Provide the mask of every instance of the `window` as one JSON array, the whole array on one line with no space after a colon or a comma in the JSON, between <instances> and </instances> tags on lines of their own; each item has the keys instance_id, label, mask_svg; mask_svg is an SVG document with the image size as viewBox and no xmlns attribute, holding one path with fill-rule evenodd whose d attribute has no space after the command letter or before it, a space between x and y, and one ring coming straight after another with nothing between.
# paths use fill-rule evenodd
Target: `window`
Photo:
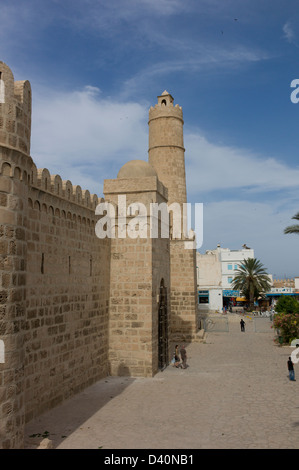
<instances>
[{"instance_id":1,"label":"window","mask_svg":"<svg viewBox=\"0 0 299 470\"><path fill-rule=\"evenodd\" d=\"M44 253L42 253L41 264L41 274L44 274Z\"/></svg>"},{"instance_id":2,"label":"window","mask_svg":"<svg viewBox=\"0 0 299 470\"><path fill-rule=\"evenodd\" d=\"M228 264L228 270L232 270L232 264Z\"/></svg>"},{"instance_id":3,"label":"window","mask_svg":"<svg viewBox=\"0 0 299 470\"><path fill-rule=\"evenodd\" d=\"M228 283L232 283L233 278L232 277L228 277Z\"/></svg>"},{"instance_id":4,"label":"window","mask_svg":"<svg viewBox=\"0 0 299 470\"><path fill-rule=\"evenodd\" d=\"M235 271L236 270L239 268L238 264L235 264L234 267Z\"/></svg>"},{"instance_id":5,"label":"window","mask_svg":"<svg viewBox=\"0 0 299 470\"><path fill-rule=\"evenodd\" d=\"M198 300L199 304L205 304L209 303L209 291L198 291Z\"/></svg>"}]
</instances>

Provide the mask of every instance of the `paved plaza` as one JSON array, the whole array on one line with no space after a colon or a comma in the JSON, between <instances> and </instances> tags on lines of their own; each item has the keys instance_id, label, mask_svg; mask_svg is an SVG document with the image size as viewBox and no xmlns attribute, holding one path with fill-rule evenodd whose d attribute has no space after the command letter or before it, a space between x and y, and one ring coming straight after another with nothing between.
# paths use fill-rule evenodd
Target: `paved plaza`
<instances>
[{"instance_id":1,"label":"paved plaza","mask_svg":"<svg viewBox=\"0 0 299 470\"><path fill-rule=\"evenodd\" d=\"M245 316L246 332L240 332L239 315L231 314L226 316L228 323L228 331L210 331L203 342L187 345L189 367L185 370L170 366L152 378L107 377L61 405L26 425L26 448L36 448L36 438L29 436L47 433L55 449L273 449L299 449L299 363L294 366L298 381L290 382L288 378L287 360L294 348L274 344L274 333L269 319L256 320Z\"/></svg>"}]
</instances>

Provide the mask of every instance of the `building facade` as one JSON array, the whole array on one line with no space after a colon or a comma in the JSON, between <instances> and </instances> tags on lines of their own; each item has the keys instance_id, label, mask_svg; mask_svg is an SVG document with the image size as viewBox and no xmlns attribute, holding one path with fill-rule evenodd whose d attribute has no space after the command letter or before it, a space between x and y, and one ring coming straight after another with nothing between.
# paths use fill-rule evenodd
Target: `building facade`
<instances>
[{"instance_id":1,"label":"building facade","mask_svg":"<svg viewBox=\"0 0 299 470\"><path fill-rule=\"evenodd\" d=\"M197 276L198 292L199 310L203 312L222 312L224 308L240 300L240 292L232 290L232 282L237 270L245 259L254 258L254 250L243 245L242 249L238 250L231 250L228 248L222 248L219 244L215 250L207 250L205 254L197 253Z\"/></svg>"},{"instance_id":2,"label":"building facade","mask_svg":"<svg viewBox=\"0 0 299 470\"><path fill-rule=\"evenodd\" d=\"M138 207L148 208L152 204L177 202L180 207L186 200L186 190L183 136L183 116L181 107L173 105L173 97L165 91L158 99L158 103L149 110L149 161L135 160L124 164L115 179L104 180L104 199L92 194L57 175L51 175L47 169L37 169L30 153L31 125L31 87L28 81L15 82L12 71L0 61L0 223L0 272L1 280L0 303L0 448L23 448L24 424L107 375L152 376L169 364L172 341L197 341L198 326L197 322L196 249L185 249L184 243L188 238L174 238L170 227L170 237L133 236L132 231L136 230L136 206L139 223L147 227L152 223L147 214L139 214ZM100 210L104 203L113 207L115 237L102 237L97 235L99 227L111 226L111 219ZM120 218L123 208L119 201L126 197L125 219ZM158 214L156 224L161 227L161 218Z\"/></svg>"}]
</instances>

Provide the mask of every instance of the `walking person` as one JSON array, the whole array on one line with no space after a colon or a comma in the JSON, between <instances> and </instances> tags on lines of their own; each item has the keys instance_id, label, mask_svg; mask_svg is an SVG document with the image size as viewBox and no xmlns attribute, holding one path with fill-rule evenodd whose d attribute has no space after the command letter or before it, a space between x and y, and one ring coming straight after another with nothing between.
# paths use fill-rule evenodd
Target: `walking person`
<instances>
[{"instance_id":1,"label":"walking person","mask_svg":"<svg viewBox=\"0 0 299 470\"><path fill-rule=\"evenodd\" d=\"M179 345L176 345L175 348L174 358L175 360L174 364L177 369L180 365L179 349Z\"/></svg>"},{"instance_id":2,"label":"walking person","mask_svg":"<svg viewBox=\"0 0 299 470\"><path fill-rule=\"evenodd\" d=\"M245 332L245 322L242 318L240 322L241 327L241 331L244 332Z\"/></svg>"},{"instance_id":3,"label":"walking person","mask_svg":"<svg viewBox=\"0 0 299 470\"><path fill-rule=\"evenodd\" d=\"M184 343L181 347L180 352L182 363L181 367L184 369L188 368L187 367L186 360L187 362L187 354Z\"/></svg>"},{"instance_id":4,"label":"walking person","mask_svg":"<svg viewBox=\"0 0 299 470\"><path fill-rule=\"evenodd\" d=\"M287 362L288 369L289 373L289 378L291 381L295 381L295 377L294 366L291 358L290 356Z\"/></svg>"}]
</instances>

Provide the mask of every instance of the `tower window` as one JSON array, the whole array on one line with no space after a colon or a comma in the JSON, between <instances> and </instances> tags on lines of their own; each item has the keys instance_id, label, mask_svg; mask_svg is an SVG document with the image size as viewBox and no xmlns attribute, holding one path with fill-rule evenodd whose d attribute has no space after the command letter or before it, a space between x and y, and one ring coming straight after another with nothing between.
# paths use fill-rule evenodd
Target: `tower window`
<instances>
[{"instance_id":1,"label":"tower window","mask_svg":"<svg viewBox=\"0 0 299 470\"><path fill-rule=\"evenodd\" d=\"M165 106L167 105L165 104L167 104L165 99L164 98L161 102L162 105Z\"/></svg>"},{"instance_id":2,"label":"tower window","mask_svg":"<svg viewBox=\"0 0 299 470\"><path fill-rule=\"evenodd\" d=\"M41 266L41 274L44 274L44 253L42 253Z\"/></svg>"}]
</instances>

